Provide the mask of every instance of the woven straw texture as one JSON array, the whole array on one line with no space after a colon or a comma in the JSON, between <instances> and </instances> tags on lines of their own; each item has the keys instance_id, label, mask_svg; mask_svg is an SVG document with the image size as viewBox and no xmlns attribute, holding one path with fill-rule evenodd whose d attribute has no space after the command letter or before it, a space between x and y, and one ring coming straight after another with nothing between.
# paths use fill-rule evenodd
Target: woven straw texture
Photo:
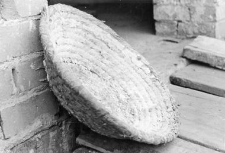
<instances>
[{"instance_id":1,"label":"woven straw texture","mask_svg":"<svg viewBox=\"0 0 225 153\"><path fill-rule=\"evenodd\" d=\"M58 4L50 6L42 15L40 26L40 31L45 53L45 66L48 76L50 87L61 103L68 111L94 131L107 136L122 139L130 139L151 144L167 143L177 136L179 125L177 104L171 96L167 87L158 78L155 72L149 65L147 61L111 29L103 23L92 16L67 5Z\"/></svg>"}]
</instances>

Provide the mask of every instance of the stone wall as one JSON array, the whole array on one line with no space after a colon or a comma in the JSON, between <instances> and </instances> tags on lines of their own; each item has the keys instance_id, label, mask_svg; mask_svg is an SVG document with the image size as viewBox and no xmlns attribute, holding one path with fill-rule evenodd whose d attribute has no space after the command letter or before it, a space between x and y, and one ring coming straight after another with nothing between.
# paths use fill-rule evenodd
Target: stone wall
<instances>
[{"instance_id":1,"label":"stone wall","mask_svg":"<svg viewBox=\"0 0 225 153\"><path fill-rule=\"evenodd\" d=\"M43 51L39 34L39 25L40 13L47 2L44 0L36 0L32 1L28 0L0 0L0 79L0 152L32 153L39 152L48 153L52 152L57 153L71 153L75 146L75 136L78 125L77 121L69 116L60 106L56 98L50 90L46 79L46 75L43 64Z\"/></svg>"},{"instance_id":2,"label":"stone wall","mask_svg":"<svg viewBox=\"0 0 225 153\"><path fill-rule=\"evenodd\" d=\"M171 36L185 38L195 37L198 35L204 35L221 39L225 38L225 0L154 0L154 19L156 20L155 24L156 30L156 35Z\"/></svg>"}]
</instances>

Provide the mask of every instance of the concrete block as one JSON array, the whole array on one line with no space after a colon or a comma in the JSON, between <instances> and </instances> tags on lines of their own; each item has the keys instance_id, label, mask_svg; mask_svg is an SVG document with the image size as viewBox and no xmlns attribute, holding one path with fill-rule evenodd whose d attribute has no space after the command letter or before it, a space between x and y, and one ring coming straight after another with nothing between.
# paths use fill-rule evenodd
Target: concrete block
<instances>
[{"instance_id":1,"label":"concrete block","mask_svg":"<svg viewBox=\"0 0 225 153\"><path fill-rule=\"evenodd\" d=\"M189 37L189 38L198 36L199 35L203 35L211 37L215 37L215 23L211 22L194 23L188 22L187 23L179 22L178 25L178 36L181 37Z\"/></svg>"},{"instance_id":2,"label":"concrete block","mask_svg":"<svg viewBox=\"0 0 225 153\"><path fill-rule=\"evenodd\" d=\"M7 21L3 24L0 25L0 34L1 32L0 39L0 51L1 49L0 63L6 61L11 60L12 58L28 54L33 52L37 52L42 50L42 47L39 34L39 20L37 19L28 19L26 20L10 23Z\"/></svg>"},{"instance_id":3,"label":"concrete block","mask_svg":"<svg viewBox=\"0 0 225 153\"><path fill-rule=\"evenodd\" d=\"M12 70L10 69L4 69L0 70L0 79L1 77L0 82L0 101L3 100L5 100L11 97L12 94L13 96L14 91L14 87L12 77Z\"/></svg>"},{"instance_id":4,"label":"concrete block","mask_svg":"<svg viewBox=\"0 0 225 153\"><path fill-rule=\"evenodd\" d=\"M54 115L58 112L58 104L54 95L48 90L47 90L38 95L34 96L29 99L25 101L10 107L6 108L1 111L2 127L5 138L7 139L12 137L24 130L25 128L33 123L35 119L45 116L54 119Z\"/></svg>"},{"instance_id":5,"label":"concrete block","mask_svg":"<svg viewBox=\"0 0 225 153\"><path fill-rule=\"evenodd\" d=\"M190 19L190 15L188 7L184 6L174 5L155 5L154 8L154 19L157 20L170 20L175 21L173 20L178 21L189 21Z\"/></svg>"},{"instance_id":6,"label":"concrete block","mask_svg":"<svg viewBox=\"0 0 225 153\"><path fill-rule=\"evenodd\" d=\"M175 21L156 21L155 23L156 33L157 35L168 36L176 36L177 34L177 24L179 24Z\"/></svg>"},{"instance_id":7,"label":"concrete block","mask_svg":"<svg viewBox=\"0 0 225 153\"><path fill-rule=\"evenodd\" d=\"M43 64L43 55L39 55L41 56L34 57L22 62L20 62L16 65L14 74L13 74L16 81L16 86L20 92L26 91L39 86L44 84L42 83L46 83L46 73Z\"/></svg>"},{"instance_id":8,"label":"concrete block","mask_svg":"<svg viewBox=\"0 0 225 153\"><path fill-rule=\"evenodd\" d=\"M25 17L32 16L40 14L43 9L47 4L47 0L14 0L15 4L15 7L18 13L21 17Z\"/></svg>"}]
</instances>

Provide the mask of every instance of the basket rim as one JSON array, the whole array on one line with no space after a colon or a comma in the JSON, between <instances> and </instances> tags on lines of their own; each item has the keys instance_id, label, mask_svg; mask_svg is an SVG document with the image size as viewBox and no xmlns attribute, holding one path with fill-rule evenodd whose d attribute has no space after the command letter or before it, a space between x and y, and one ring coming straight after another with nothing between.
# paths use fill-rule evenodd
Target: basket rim
<instances>
[{"instance_id":1,"label":"basket rim","mask_svg":"<svg viewBox=\"0 0 225 153\"><path fill-rule=\"evenodd\" d=\"M95 111L96 109L100 114L104 115L105 121L108 121L120 130L126 134L130 135L130 138L135 140L155 144L165 143L163 142L167 140L164 140L163 136L152 133L152 130L150 133L146 133L146 131L140 130L133 126L132 126L116 117L116 115L112 114L105 110L106 109L102 106L101 106L97 99L85 88L79 80L74 77L71 76L69 71L65 70L63 65L61 65L59 61L61 60L59 56L55 52L55 47L51 40L50 39L50 33L51 29L49 29L48 24L49 24L48 17L52 15L54 15L55 12L63 10L65 8L69 10L74 11L74 10L79 11L78 9L62 4L55 4L57 5L53 5L49 6L49 11L46 11L42 13L42 15L40 23L40 31L42 42L46 56L50 57L60 77L66 82L67 82L71 89L75 90L76 91L91 104L91 105ZM180 123L176 122L173 123L179 124ZM174 136L171 136L171 140ZM137 51L131 50L132 51L136 52ZM174 126L177 128L177 125ZM145 138L148 137L148 139ZM152 138L151 140L149 139Z\"/></svg>"}]
</instances>

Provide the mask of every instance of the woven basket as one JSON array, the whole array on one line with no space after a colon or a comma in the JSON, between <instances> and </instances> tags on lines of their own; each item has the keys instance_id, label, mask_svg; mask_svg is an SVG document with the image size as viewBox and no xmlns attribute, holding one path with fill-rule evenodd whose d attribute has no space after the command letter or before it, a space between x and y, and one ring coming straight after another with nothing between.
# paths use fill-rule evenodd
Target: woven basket
<instances>
[{"instance_id":1,"label":"woven basket","mask_svg":"<svg viewBox=\"0 0 225 153\"><path fill-rule=\"evenodd\" d=\"M158 78L155 72L146 60L112 30L107 26L92 16L72 7L60 4L49 6L49 8L42 15L40 23L40 31L45 53L45 66L48 76L50 87L61 103L68 111L94 131L107 136L122 139L130 139L151 144L167 143L177 136L179 126L177 105L171 96L167 87Z\"/></svg>"}]
</instances>

